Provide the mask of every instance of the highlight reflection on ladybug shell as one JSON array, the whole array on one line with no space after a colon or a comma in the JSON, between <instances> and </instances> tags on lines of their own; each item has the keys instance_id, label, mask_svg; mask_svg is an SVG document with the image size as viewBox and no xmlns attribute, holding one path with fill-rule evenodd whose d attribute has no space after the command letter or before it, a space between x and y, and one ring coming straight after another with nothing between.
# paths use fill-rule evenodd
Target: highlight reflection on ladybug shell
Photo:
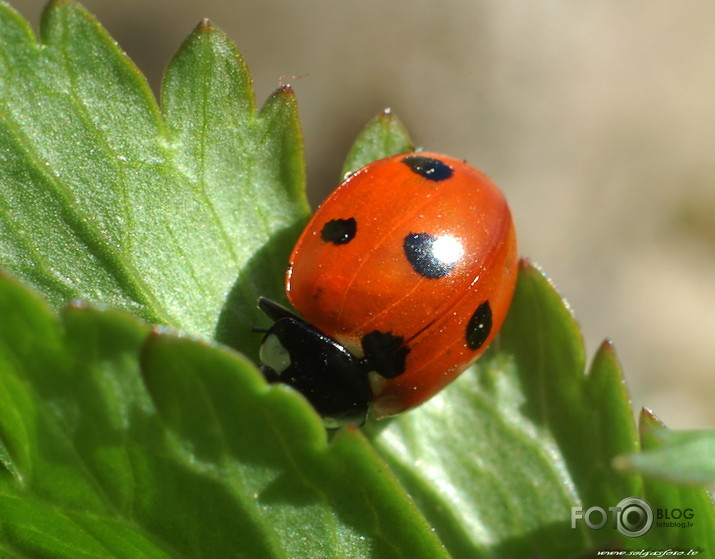
<instances>
[{"instance_id":1,"label":"highlight reflection on ladybug shell","mask_svg":"<svg viewBox=\"0 0 715 559\"><path fill-rule=\"evenodd\" d=\"M502 193L485 175L460 160L433 153L402 154L379 160L347 177L316 212L294 248L285 285L290 302L307 321L359 357L370 351L386 356L384 370L369 373L373 397L372 412L377 417L392 415L422 403L448 384L485 350L499 329L508 310L517 275L516 237L510 212Z\"/></svg>"}]
</instances>

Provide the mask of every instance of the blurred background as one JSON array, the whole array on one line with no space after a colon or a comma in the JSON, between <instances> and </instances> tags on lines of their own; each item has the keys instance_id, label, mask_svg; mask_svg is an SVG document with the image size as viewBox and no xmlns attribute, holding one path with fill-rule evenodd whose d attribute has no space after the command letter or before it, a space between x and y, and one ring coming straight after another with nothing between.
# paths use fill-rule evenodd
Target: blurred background
<instances>
[{"instance_id":1,"label":"blurred background","mask_svg":"<svg viewBox=\"0 0 715 559\"><path fill-rule=\"evenodd\" d=\"M715 18L715 4L710 0L642 0L577 3L566 0L390 0L243 0L84 0L84 5L94 13L146 75L156 92L166 63L199 20L208 17L234 40L252 71L259 104L279 85L291 82L297 94L305 140L310 197L314 206L337 184L342 161L352 141L366 121L388 105L406 124L418 146L464 158L490 175L509 197L520 237L520 251L542 265L571 304L584 329L589 359L604 337L614 338L636 408L647 405L672 428L715 427ZM36 26L45 0L15 0L11 3Z\"/></svg>"}]
</instances>

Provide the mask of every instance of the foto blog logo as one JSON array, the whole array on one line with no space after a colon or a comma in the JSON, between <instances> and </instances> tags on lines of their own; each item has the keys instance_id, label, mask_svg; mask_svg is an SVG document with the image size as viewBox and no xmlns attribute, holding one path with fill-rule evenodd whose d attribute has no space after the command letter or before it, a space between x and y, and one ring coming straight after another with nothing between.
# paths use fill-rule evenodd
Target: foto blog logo
<instances>
[{"instance_id":1,"label":"foto blog logo","mask_svg":"<svg viewBox=\"0 0 715 559\"><path fill-rule=\"evenodd\" d=\"M648 532L653 524L654 517L653 510L646 500L634 497L629 497L620 501L616 506L608 507L608 512L601 507L595 506L589 508L584 511L582 506L571 507L571 529L576 528L577 521L583 521L590 529L600 529L607 525L610 519L611 527L617 530L624 536L633 538L642 536Z\"/></svg>"}]
</instances>

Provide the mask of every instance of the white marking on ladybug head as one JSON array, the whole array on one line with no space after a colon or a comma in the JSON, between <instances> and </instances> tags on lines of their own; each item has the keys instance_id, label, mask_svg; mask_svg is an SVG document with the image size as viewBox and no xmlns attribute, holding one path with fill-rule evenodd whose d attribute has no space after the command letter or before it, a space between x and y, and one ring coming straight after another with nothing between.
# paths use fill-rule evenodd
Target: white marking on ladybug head
<instances>
[{"instance_id":1,"label":"white marking on ladybug head","mask_svg":"<svg viewBox=\"0 0 715 559\"><path fill-rule=\"evenodd\" d=\"M281 342L278 336L274 334L268 334L264 340L260 347L259 354L260 359L263 364L269 367L280 376L292 363L290 354Z\"/></svg>"}]
</instances>

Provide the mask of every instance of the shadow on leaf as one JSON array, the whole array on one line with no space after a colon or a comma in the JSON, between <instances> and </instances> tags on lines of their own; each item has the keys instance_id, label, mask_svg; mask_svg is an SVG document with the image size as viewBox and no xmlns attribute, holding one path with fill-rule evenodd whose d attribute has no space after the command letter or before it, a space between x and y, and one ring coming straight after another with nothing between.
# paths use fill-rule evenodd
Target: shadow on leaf
<instances>
[{"instance_id":1,"label":"shadow on leaf","mask_svg":"<svg viewBox=\"0 0 715 559\"><path fill-rule=\"evenodd\" d=\"M217 341L241 352L255 362L258 358L258 350L262 336L253 329L259 327L267 327L270 323L269 319L258 309L256 303L259 296L265 296L287 305L284 284L285 273L290 253L299 234L305 225L302 220L273 235L254 255L243 268L230 291L219 316L214 336Z\"/></svg>"}]
</instances>

